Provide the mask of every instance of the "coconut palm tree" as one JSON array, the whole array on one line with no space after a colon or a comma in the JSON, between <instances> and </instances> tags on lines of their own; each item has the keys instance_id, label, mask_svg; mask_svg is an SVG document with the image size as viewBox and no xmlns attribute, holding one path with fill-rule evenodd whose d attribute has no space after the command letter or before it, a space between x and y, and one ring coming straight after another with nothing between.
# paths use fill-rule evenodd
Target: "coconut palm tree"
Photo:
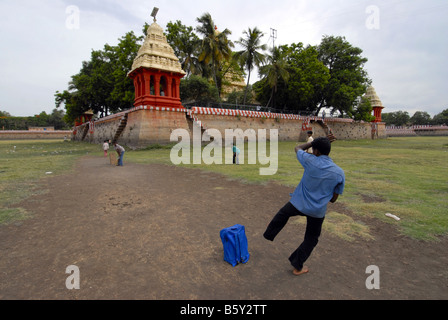
<instances>
[{"instance_id":1,"label":"coconut palm tree","mask_svg":"<svg viewBox=\"0 0 448 320\"><path fill-rule=\"evenodd\" d=\"M272 89L271 95L266 107L268 107L273 97L275 92L277 92L277 87L280 79L287 83L289 79L289 73L287 69L288 68L287 63L284 56L281 51L278 47L271 48L271 54L266 57L266 64L260 67L259 73L266 79L267 83Z\"/></svg>"},{"instance_id":2,"label":"coconut palm tree","mask_svg":"<svg viewBox=\"0 0 448 320\"><path fill-rule=\"evenodd\" d=\"M243 47L243 50L236 52L236 56L241 62L244 67L248 72L247 84L244 95L243 104L247 103L246 102L247 93L250 80L251 72L255 66L258 67L264 63L265 59L265 55L258 51L262 50L266 50L266 44L260 44L261 39L264 35L256 26L254 29L248 28L248 30L243 31L245 38L241 37L239 41L236 41L236 43Z\"/></svg>"},{"instance_id":3,"label":"coconut palm tree","mask_svg":"<svg viewBox=\"0 0 448 320\"><path fill-rule=\"evenodd\" d=\"M214 82L220 95L221 89L221 79L217 78L218 71L223 61L230 59L232 52L231 48L235 45L227 38L232 32L226 28L223 32L218 32L211 16L208 12L199 17L197 20L200 24L196 29L197 32L203 36L201 48L201 52L199 56L199 61L203 61L205 64L210 65Z\"/></svg>"}]
</instances>

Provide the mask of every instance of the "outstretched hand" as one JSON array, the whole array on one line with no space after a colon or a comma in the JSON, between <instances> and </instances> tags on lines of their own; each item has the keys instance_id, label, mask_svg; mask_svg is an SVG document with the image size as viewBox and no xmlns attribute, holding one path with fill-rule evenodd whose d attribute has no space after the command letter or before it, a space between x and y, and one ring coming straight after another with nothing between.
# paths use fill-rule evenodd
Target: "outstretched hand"
<instances>
[{"instance_id":1,"label":"outstretched hand","mask_svg":"<svg viewBox=\"0 0 448 320\"><path fill-rule=\"evenodd\" d=\"M331 131L330 132L327 136L328 140L329 139L331 143L337 140L336 138Z\"/></svg>"}]
</instances>

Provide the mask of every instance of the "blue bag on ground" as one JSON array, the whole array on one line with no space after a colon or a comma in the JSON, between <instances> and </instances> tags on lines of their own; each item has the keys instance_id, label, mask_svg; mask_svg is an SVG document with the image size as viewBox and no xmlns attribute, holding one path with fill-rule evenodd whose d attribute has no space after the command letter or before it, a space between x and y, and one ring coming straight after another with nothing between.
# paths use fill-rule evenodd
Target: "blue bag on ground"
<instances>
[{"instance_id":1,"label":"blue bag on ground","mask_svg":"<svg viewBox=\"0 0 448 320\"><path fill-rule=\"evenodd\" d=\"M239 224L234 225L234 226L222 229L220 232L220 236L223 244L224 252L224 260L231 264L232 266L236 266L239 262L246 263L249 259L248 244L244 226Z\"/></svg>"}]
</instances>

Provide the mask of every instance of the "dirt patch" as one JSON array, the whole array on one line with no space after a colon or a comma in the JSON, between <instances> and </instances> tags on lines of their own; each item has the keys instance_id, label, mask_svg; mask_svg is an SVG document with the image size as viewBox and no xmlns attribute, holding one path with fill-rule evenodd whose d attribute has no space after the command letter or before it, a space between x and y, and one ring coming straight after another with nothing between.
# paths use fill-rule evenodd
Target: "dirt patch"
<instances>
[{"instance_id":1,"label":"dirt patch","mask_svg":"<svg viewBox=\"0 0 448 320\"><path fill-rule=\"evenodd\" d=\"M50 190L45 194L35 196L20 204L33 214L32 218L13 224L0 226L0 299L269 299L448 299L447 242L446 237L435 243L417 241L401 235L392 224L362 217L355 217L369 226L374 240L357 239L349 243L324 231L318 245L307 263L311 270L308 274L298 277L292 275L288 257L302 241L305 225L288 224L273 242L266 241L262 235L271 218L289 199L290 188L271 183L264 185L245 184L213 173L164 165L142 165L126 163L124 167L110 166L105 158L87 157L79 161L75 173L45 179L39 187ZM250 255L249 263L233 267L224 261L219 231L237 223L245 225ZM68 265L79 266L81 283L79 290L68 290L64 284L68 276L65 272ZM366 268L370 265L377 265L380 271L380 289L367 290L366 285ZM345 213L343 207L336 202L334 210Z\"/></svg>"},{"instance_id":2,"label":"dirt patch","mask_svg":"<svg viewBox=\"0 0 448 320\"><path fill-rule=\"evenodd\" d=\"M379 203L387 201L385 199L381 197L376 195L366 194L358 194L362 199L364 203Z\"/></svg>"}]
</instances>

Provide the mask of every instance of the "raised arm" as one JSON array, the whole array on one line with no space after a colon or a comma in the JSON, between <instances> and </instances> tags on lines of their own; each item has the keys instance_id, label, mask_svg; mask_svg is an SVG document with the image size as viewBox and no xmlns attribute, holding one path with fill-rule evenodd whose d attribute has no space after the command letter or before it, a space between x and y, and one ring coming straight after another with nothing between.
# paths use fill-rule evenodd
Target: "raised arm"
<instances>
[{"instance_id":1,"label":"raised arm","mask_svg":"<svg viewBox=\"0 0 448 320\"><path fill-rule=\"evenodd\" d=\"M300 150L304 150L304 151L311 147L313 145L310 143L306 143L299 145L295 147L295 153L299 152L297 151Z\"/></svg>"},{"instance_id":2,"label":"raised arm","mask_svg":"<svg viewBox=\"0 0 448 320\"><path fill-rule=\"evenodd\" d=\"M302 150L304 151L311 147L312 147L312 143L306 143L299 145L295 147L295 153L299 152L298 151L298 150ZM331 129L330 132L327 136L331 143L335 141L336 140L335 136L331 133Z\"/></svg>"}]
</instances>

